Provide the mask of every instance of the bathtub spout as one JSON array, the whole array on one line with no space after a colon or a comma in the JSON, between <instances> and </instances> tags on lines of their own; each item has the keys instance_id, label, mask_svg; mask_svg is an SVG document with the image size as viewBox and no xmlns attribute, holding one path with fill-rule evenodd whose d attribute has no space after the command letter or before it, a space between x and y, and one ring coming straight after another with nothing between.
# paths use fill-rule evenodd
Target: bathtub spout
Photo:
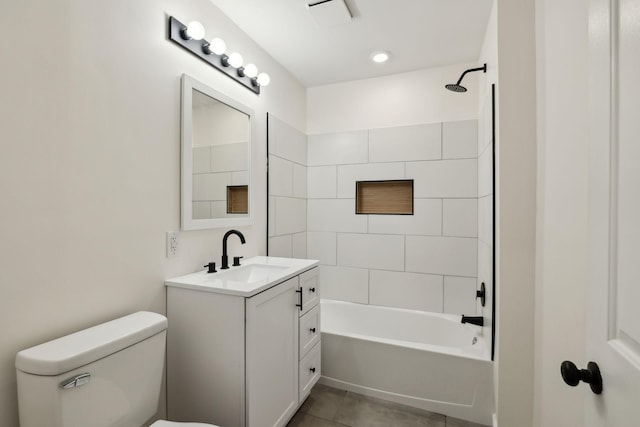
<instances>
[{"instance_id":1,"label":"bathtub spout","mask_svg":"<svg viewBox=\"0 0 640 427\"><path fill-rule=\"evenodd\" d=\"M481 316L468 316L462 315L461 322L462 323L468 323L473 324L479 326L483 326L484 324L484 318Z\"/></svg>"}]
</instances>

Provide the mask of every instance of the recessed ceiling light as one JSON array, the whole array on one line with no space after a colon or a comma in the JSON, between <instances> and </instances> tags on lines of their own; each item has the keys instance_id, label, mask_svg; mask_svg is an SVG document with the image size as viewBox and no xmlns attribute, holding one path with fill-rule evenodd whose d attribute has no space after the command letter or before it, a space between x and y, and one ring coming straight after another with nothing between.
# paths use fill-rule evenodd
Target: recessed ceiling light
<instances>
[{"instance_id":1,"label":"recessed ceiling light","mask_svg":"<svg viewBox=\"0 0 640 427\"><path fill-rule=\"evenodd\" d=\"M386 62L389 58L389 53L388 53L384 51L374 51L370 56L371 60L377 63L382 63Z\"/></svg>"}]
</instances>

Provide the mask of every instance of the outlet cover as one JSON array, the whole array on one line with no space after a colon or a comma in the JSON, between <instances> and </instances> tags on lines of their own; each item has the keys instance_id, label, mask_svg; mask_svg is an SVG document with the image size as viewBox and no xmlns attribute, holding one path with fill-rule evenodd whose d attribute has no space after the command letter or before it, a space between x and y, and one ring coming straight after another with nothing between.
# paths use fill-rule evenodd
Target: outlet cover
<instances>
[{"instance_id":1,"label":"outlet cover","mask_svg":"<svg viewBox=\"0 0 640 427\"><path fill-rule=\"evenodd\" d=\"M178 255L179 241L178 236L178 232L174 231L167 231L166 234L166 257L169 258L175 257Z\"/></svg>"}]
</instances>

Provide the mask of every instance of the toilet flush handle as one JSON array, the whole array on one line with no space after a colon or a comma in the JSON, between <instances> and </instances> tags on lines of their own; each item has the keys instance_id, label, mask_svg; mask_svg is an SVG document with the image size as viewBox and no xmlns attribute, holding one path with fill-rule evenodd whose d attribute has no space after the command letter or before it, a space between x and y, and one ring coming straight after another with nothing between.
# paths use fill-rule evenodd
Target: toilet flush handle
<instances>
[{"instance_id":1,"label":"toilet flush handle","mask_svg":"<svg viewBox=\"0 0 640 427\"><path fill-rule=\"evenodd\" d=\"M59 384L59 388L68 389L82 386L88 383L90 380L91 375L88 373L85 373L78 375L68 379Z\"/></svg>"}]
</instances>

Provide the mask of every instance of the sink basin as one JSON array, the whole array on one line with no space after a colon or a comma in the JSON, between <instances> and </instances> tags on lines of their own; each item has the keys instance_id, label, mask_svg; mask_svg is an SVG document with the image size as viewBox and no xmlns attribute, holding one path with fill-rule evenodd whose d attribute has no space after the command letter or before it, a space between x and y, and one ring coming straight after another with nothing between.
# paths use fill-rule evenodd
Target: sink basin
<instances>
[{"instance_id":1,"label":"sink basin","mask_svg":"<svg viewBox=\"0 0 640 427\"><path fill-rule=\"evenodd\" d=\"M318 265L318 261L311 260L263 256L258 256L244 260L243 265L238 267L233 267L210 274L205 271L200 271L164 281L166 286L171 287L194 289L207 292L213 292L239 296L250 297Z\"/></svg>"},{"instance_id":2,"label":"sink basin","mask_svg":"<svg viewBox=\"0 0 640 427\"><path fill-rule=\"evenodd\" d=\"M222 270L217 274L210 275L208 278L212 280L231 281L251 283L254 283L262 281L267 281L280 276L281 272L289 267L286 266L259 264L251 264L234 268L228 270Z\"/></svg>"}]
</instances>

